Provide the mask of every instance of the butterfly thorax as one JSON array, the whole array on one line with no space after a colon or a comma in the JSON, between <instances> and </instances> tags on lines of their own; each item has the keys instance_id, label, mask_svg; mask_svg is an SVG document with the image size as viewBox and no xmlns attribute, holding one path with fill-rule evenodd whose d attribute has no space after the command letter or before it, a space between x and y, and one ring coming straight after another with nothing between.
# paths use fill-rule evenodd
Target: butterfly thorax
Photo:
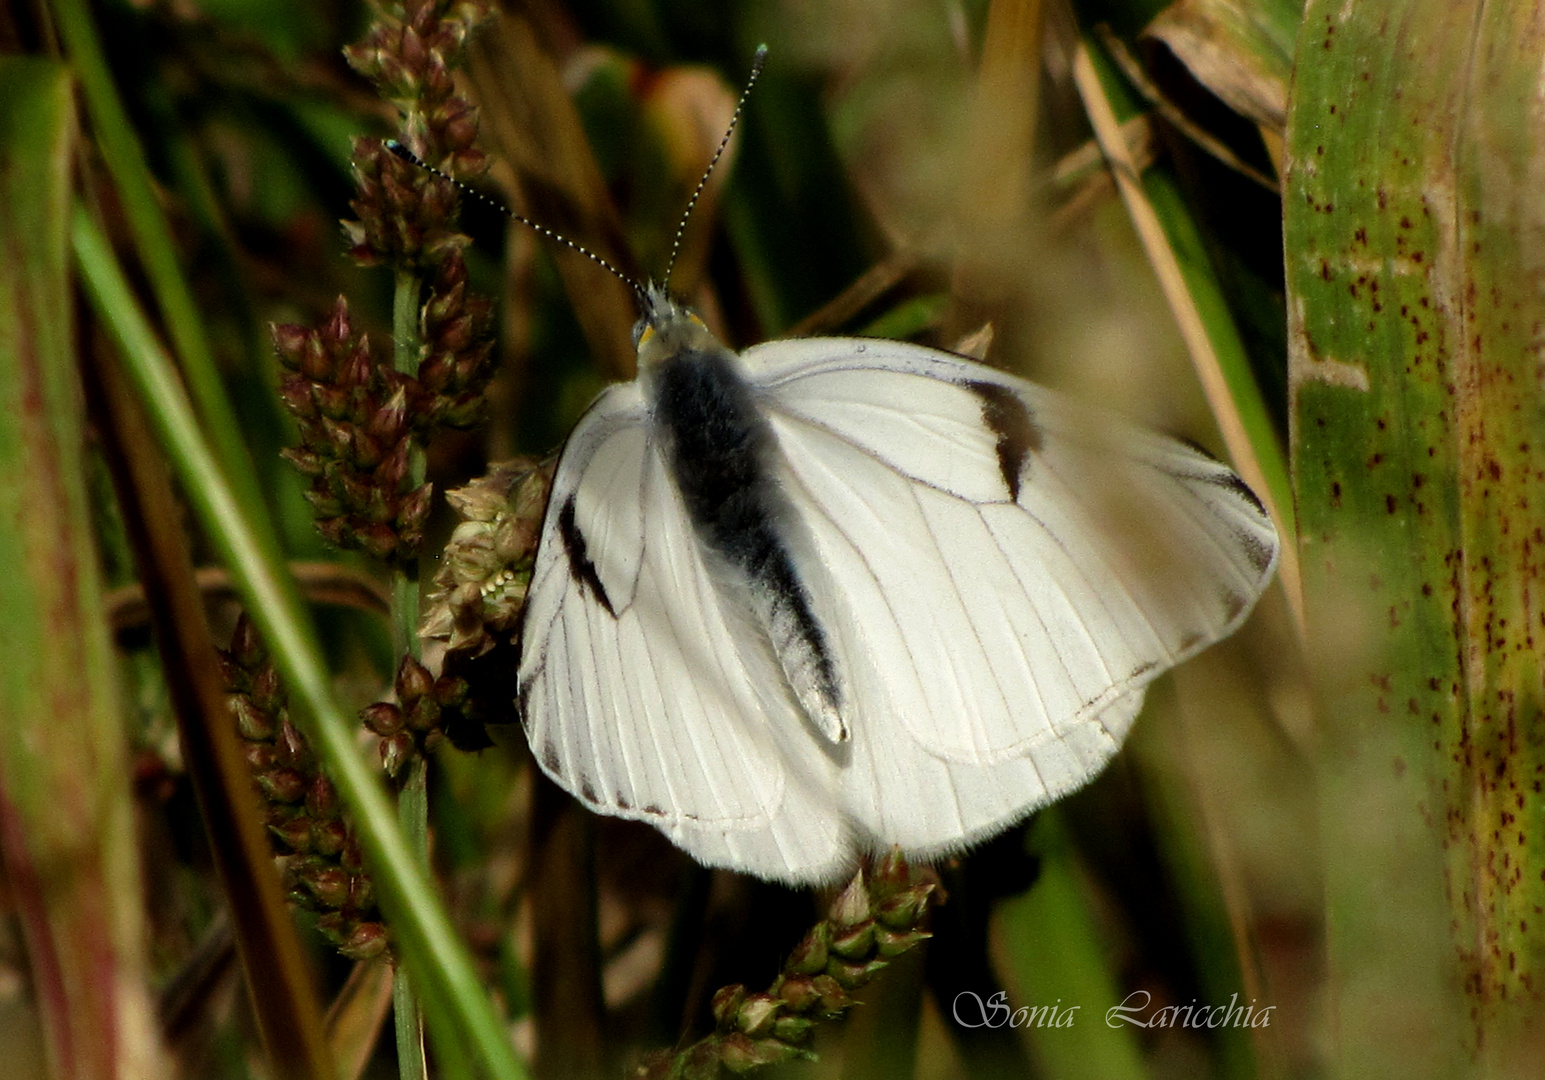
<instances>
[{"instance_id":1,"label":"butterfly thorax","mask_svg":"<svg viewBox=\"0 0 1545 1080\"><path fill-rule=\"evenodd\" d=\"M634 343L638 351L638 369L647 373L669 358L688 352L727 351L691 308L671 299L663 288L651 284L639 293L640 316L633 328Z\"/></svg>"}]
</instances>

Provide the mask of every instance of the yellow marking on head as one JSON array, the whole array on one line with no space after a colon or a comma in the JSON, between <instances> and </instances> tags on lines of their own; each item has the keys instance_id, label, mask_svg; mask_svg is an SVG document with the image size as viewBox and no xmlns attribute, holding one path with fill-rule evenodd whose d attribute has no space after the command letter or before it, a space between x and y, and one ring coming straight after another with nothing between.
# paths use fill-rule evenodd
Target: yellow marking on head
<instances>
[{"instance_id":1,"label":"yellow marking on head","mask_svg":"<svg viewBox=\"0 0 1545 1080\"><path fill-rule=\"evenodd\" d=\"M646 325L641 334L638 345L640 347L649 342L656 332L653 325Z\"/></svg>"}]
</instances>

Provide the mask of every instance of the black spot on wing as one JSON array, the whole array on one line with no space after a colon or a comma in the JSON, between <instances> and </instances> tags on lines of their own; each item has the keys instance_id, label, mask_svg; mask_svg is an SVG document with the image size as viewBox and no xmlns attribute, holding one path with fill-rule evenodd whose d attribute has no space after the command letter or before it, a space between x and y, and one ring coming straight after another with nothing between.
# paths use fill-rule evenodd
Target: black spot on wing
<instances>
[{"instance_id":1,"label":"black spot on wing","mask_svg":"<svg viewBox=\"0 0 1545 1080\"><path fill-rule=\"evenodd\" d=\"M588 552L586 540L576 521L575 514L575 498L572 493L561 507L558 520L559 534L562 540L569 565L571 576L582 588L587 588L611 616L616 619L616 612Z\"/></svg>"},{"instance_id":2,"label":"black spot on wing","mask_svg":"<svg viewBox=\"0 0 1545 1080\"><path fill-rule=\"evenodd\" d=\"M1176 473L1172 475L1184 482L1204 483L1228 491L1252 509L1262 521L1270 521L1269 512L1254 491L1237 474L1220 464L1219 470L1201 473ZM1234 530L1234 539L1257 574L1265 573L1276 553L1274 545L1245 530ZM1198 451L1205 454L1204 450L1191 444Z\"/></svg>"},{"instance_id":3,"label":"black spot on wing","mask_svg":"<svg viewBox=\"0 0 1545 1080\"><path fill-rule=\"evenodd\" d=\"M1220 466L1217 470L1199 473L1176 474L1180 479L1194 480L1225 489L1233 493L1255 509L1263 518L1268 516L1267 510L1255 492L1235 473L1204 447L1189 438L1178 438L1180 442L1207 460Z\"/></svg>"},{"instance_id":4,"label":"black spot on wing","mask_svg":"<svg viewBox=\"0 0 1545 1080\"><path fill-rule=\"evenodd\" d=\"M554 744L550 742L544 742L541 752L542 763L551 773L558 773L560 769L560 760Z\"/></svg>"},{"instance_id":5,"label":"black spot on wing","mask_svg":"<svg viewBox=\"0 0 1545 1080\"><path fill-rule=\"evenodd\" d=\"M997 437L996 448L1001 473L1012 500L1017 502L1024 470L1030 454L1040 451L1043 443L1042 434L1026 404L1009 388L986 381L970 381L963 385L981 399L983 421Z\"/></svg>"}]
</instances>

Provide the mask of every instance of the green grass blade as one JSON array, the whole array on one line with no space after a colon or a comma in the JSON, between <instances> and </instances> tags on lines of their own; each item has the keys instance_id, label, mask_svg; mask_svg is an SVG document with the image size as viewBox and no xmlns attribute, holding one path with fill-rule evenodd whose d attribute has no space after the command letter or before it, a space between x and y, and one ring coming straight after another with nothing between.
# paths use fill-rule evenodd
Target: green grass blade
<instances>
[{"instance_id":1,"label":"green grass blade","mask_svg":"<svg viewBox=\"0 0 1545 1080\"><path fill-rule=\"evenodd\" d=\"M114 182L141 262L152 289L184 377L211 446L240 503L253 512L265 503L204 328L203 320L182 269L180 256L157 197L141 145L117 92L85 0L53 0L54 15L85 97L95 139ZM278 552L277 542L261 524L258 539L269 551Z\"/></svg>"},{"instance_id":2,"label":"green grass blade","mask_svg":"<svg viewBox=\"0 0 1545 1080\"><path fill-rule=\"evenodd\" d=\"M1236 468L1265 502L1284 539L1296 536L1293 498L1286 460L1263 396L1196 225L1173 182L1161 169L1150 169L1139 175L1120 133L1120 124L1137 111L1100 47L1086 42L1079 47L1074 60L1074 77L1104 153L1178 325ZM1299 571L1292 543L1284 545L1279 573L1296 618L1302 627Z\"/></svg>"},{"instance_id":3,"label":"green grass blade","mask_svg":"<svg viewBox=\"0 0 1545 1080\"><path fill-rule=\"evenodd\" d=\"M258 625L293 697L304 730L353 813L368 865L401 950L421 995L437 999L425 1009L431 1021L450 1016L456 1029L440 1035L466 1042L489 1076L512 1079L526 1076L425 873L402 835L378 774L363 761L354 739L355 727L334 701L318 643L287 569L268 557L202 435L195 414L167 358L135 302L107 244L83 210L78 210L72 223L76 260L94 305L117 341L128 369L197 516L236 581L248 612Z\"/></svg>"},{"instance_id":4,"label":"green grass blade","mask_svg":"<svg viewBox=\"0 0 1545 1080\"><path fill-rule=\"evenodd\" d=\"M35 1004L48 1064L30 1057L26 1039L6 1039L4 1069L15 1074L96 1077L167 1075L152 1015L128 746L85 477L85 421L77 373L68 264L68 216L75 127L71 80L66 70L48 59L0 57L0 344L0 557L7 572L0 576L0 847L8 897L26 944L29 994Z\"/></svg>"},{"instance_id":5,"label":"green grass blade","mask_svg":"<svg viewBox=\"0 0 1545 1080\"><path fill-rule=\"evenodd\" d=\"M1107 1014L1124 1003L1079 878L1075 853L1057 805L1042 811L1030 839L1041 859L1041 874L1033 887L1021 896L1001 904L994 916L1008 975L1017 991L1013 1006L1053 1010L1026 1015L1018 1027L1027 1035L1047 1076L1065 1080L1141 1080L1149 1075L1134 1027L1129 1024L1126 1013ZM961 1004L963 1021L973 1023L970 1001Z\"/></svg>"}]
</instances>

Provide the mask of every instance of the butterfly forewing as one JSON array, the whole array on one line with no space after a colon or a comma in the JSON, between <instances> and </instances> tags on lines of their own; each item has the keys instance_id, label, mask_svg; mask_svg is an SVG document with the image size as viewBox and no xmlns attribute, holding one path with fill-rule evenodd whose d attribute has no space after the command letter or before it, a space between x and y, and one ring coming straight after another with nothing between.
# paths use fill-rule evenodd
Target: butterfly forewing
<instances>
[{"instance_id":1,"label":"butterfly forewing","mask_svg":"<svg viewBox=\"0 0 1545 1080\"><path fill-rule=\"evenodd\" d=\"M873 581L856 614L861 636L885 644L856 650L861 660L887 672L886 685L915 688L898 702L896 719L933 754L983 765L1028 752L1087 723L1171 665L1231 631L1267 582L1273 567L1274 533L1263 512L1228 470L1195 450L1074 405L1052 392L934 351L895 343L816 340L747 351L744 362L762 389L794 483L831 560L853 551L852 564L831 572L842 582ZM920 402L920 419L907 411L907 401ZM1022 411L1016 414L1002 394L1011 393Z\"/></svg>"},{"instance_id":2,"label":"butterfly forewing","mask_svg":"<svg viewBox=\"0 0 1545 1080\"><path fill-rule=\"evenodd\" d=\"M755 648L745 651L745 630L727 612L643 418L621 398L593 406L572 437L557 473L526 610L520 674L521 711L534 756L547 774L597 812L649 821L703 862L796 880L824 879L845 865L852 842L833 798L828 764L814 748L805 762L796 761L801 745L783 746L784 730L800 724L796 708L776 683L774 667ZM563 509L571 499L578 508L564 536ZM796 799L785 795L793 784L802 786Z\"/></svg>"}]
</instances>

